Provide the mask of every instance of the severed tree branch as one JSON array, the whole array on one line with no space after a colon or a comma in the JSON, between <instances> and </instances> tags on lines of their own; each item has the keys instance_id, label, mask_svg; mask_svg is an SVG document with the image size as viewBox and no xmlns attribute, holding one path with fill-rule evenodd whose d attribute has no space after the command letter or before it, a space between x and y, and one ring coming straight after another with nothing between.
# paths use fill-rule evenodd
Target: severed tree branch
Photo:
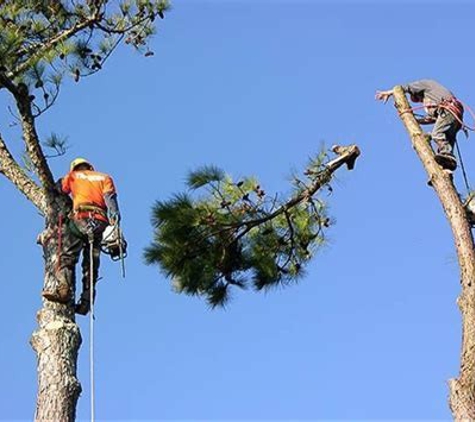
<instances>
[{"instance_id":1,"label":"severed tree branch","mask_svg":"<svg viewBox=\"0 0 475 422\"><path fill-rule=\"evenodd\" d=\"M220 236L228 236L227 244L236 242L243 238L254 228L274 219L281 215L285 215L289 226L291 237L293 237L293 228L287 213L293 208L303 202L308 201L325 185L330 181L334 172L344 165L351 171L354 167L356 160L361 153L360 148L355 144L345 146L334 145L331 150L338 156L324 165L326 167L320 172L310 186L271 213L265 214L263 217L251 219L243 222L239 222L231 224L225 224L216 230L203 236L200 243L211 237ZM188 255L183 259L191 259L193 256ZM200 254L200 250L197 250L194 255ZM227 211L231 212L229 206Z\"/></svg>"},{"instance_id":2,"label":"severed tree branch","mask_svg":"<svg viewBox=\"0 0 475 422\"><path fill-rule=\"evenodd\" d=\"M458 299L458 303L462 316L462 346L459 378L449 381L450 393L449 403L455 421L475 421L475 247L470 225L464 207L450 175L445 172L435 161L434 153L430 145L430 136L424 133L412 112L403 90L401 86L395 86L394 91L394 100L402 121L411 138L412 144L422 163L428 175L431 183L441 203L452 230L456 248L461 275L461 293Z\"/></svg>"},{"instance_id":3,"label":"severed tree branch","mask_svg":"<svg viewBox=\"0 0 475 422\"><path fill-rule=\"evenodd\" d=\"M28 177L20 166L15 160L9 151L3 139L0 134L0 173L12 182L23 195L28 199L43 213L45 212L45 200L43 191L32 179Z\"/></svg>"},{"instance_id":4,"label":"severed tree branch","mask_svg":"<svg viewBox=\"0 0 475 422\"><path fill-rule=\"evenodd\" d=\"M322 186L326 184L336 170L346 164L349 170L353 169L356 160L361 152L357 145L352 145L346 146L334 146L332 149L338 156L326 164L322 174L317 177L311 186L310 186L297 196L293 198L289 201L270 214L258 219L251 220L245 223L247 227L242 235L246 234L249 230L256 226L271 220L280 215L285 213L292 208L302 202L312 197Z\"/></svg>"},{"instance_id":5,"label":"severed tree branch","mask_svg":"<svg viewBox=\"0 0 475 422\"><path fill-rule=\"evenodd\" d=\"M310 200L315 193L330 180L334 172L346 164L349 170L353 170L357 157L362 153L357 145L353 144L348 146L340 146L336 145L332 147L332 151L338 156L324 165L325 169L321 171L310 186L271 213L266 213L263 217L251 219L246 221L223 225L215 231L205 235L202 240L210 237L234 232L234 235L230 236L230 241L233 242L242 238L254 228L260 225L272 220L281 215L286 215L292 208L305 201ZM226 207L230 213L230 207Z\"/></svg>"},{"instance_id":6,"label":"severed tree branch","mask_svg":"<svg viewBox=\"0 0 475 422\"><path fill-rule=\"evenodd\" d=\"M257 291L294 282L300 278L315 249L324 241L323 228L329 226L329 220L326 216L324 205L318 210L312 197L322 188L329 185L336 171L346 165L351 171L360 152L357 145L333 147L336 157L328 162L326 156L321 154L310 162L309 167L305 173L308 177L308 184L298 185L288 200L273 200L263 199L265 193L254 178L244 178L236 183L221 170L212 166L203 168L189 175L187 184L190 189L205 188L209 195L195 199L187 194L177 195L171 200L157 203L153 211L152 223L155 227L154 240L145 252L146 263L158 264L167 275L172 278L174 287L185 294L205 296L211 307L224 306L229 299L229 286L250 287Z\"/></svg>"}]
</instances>

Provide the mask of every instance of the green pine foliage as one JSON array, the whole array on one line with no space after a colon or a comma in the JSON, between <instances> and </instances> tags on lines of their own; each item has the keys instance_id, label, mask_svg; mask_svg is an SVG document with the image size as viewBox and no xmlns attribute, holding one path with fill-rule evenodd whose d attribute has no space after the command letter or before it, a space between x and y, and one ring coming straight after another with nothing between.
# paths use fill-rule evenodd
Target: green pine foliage
<instances>
[{"instance_id":1,"label":"green pine foliage","mask_svg":"<svg viewBox=\"0 0 475 422\"><path fill-rule=\"evenodd\" d=\"M52 105L57 97L63 76L70 76L77 82L83 77L88 76L101 70L109 56L122 41L147 56L154 54L149 47L149 40L156 30L157 18L164 18L165 11L169 9L169 0L122 0L118 1L96 0L5 0L0 2L0 71L16 84L21 83L26 85L31 95L37 114Z\"/></svg>"},{"instance_id":2,"label":"green pine foliage","mask_svg":"<svg viewBox=\"0 0 475 422\"><path fill-rule=\"evenodd\" d=\"M212 166L203 167L189 174L187 180L188 192L176 195L168 200L155 202L152 212L152 224L154 228L154 238L143 254L147 264L157 264L171 280L176 292L203 296L211 307L224 306L229 300L232 286L244 289L264 290L293 283L302 276L306 265L325 240L324 229L330 225L325 202L317 196L323 186L330 188L331 173L325 168L326 154L322 154L310 162L303 178L293 177L294 188L289 200L283 200L276 196L267 195L255 178L244 178L236 181L220 169Z\"/></svg>"}]
</instances>

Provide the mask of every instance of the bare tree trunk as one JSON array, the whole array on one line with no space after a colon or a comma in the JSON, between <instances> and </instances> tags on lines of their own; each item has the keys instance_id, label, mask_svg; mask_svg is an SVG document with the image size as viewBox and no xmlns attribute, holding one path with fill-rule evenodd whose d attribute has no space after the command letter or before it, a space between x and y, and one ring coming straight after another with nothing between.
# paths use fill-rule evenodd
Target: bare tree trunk
<instances>
[{"instance_id":1,"label":"bare tree trunk","mask_svg":"<svg viewBox=\"0 0 475 422\"><path fill-rule=\"evenodd\" d=\"M76 376L78 352L81 342L80 330L75 321L74 303L75 279L71 263L61 261L60 246L68 243L68 237L73 235L67 226L66 221L59 218L61 208L52 212L47 218L45 231L40 235L39 240L43 247L45 265L44 290L56 289L60 281L68 283L71 293L71 298L65 305L44 299L42 309L38 312L37 317L39 327L32 335L30 342L37 355L38 390L35 421L42 422L75 422L77 400L81 392L81 386Z\"/></svg>"},{"instance_id":2,"label":"bare tree trunk","mask_svg":"<svg viewBox=\"0 0 475 422\"><path fill-rule=\"evenodd\" d=\"M402 88L398 85L394 91L395 103L401 118L410 136L413 146L419 157L439 198L451 227L455 243L461 275L461 291L458 302L462 317L462 344L460 370L459 377L449 381L450 393L449 403L454 419L458 421L475 421L475 248L470 226L464 207L450 176L437 164L434 158L434 153L430 145L430 137L424 133L419 124L414 117Z\"/></svg>"}]
</instances>

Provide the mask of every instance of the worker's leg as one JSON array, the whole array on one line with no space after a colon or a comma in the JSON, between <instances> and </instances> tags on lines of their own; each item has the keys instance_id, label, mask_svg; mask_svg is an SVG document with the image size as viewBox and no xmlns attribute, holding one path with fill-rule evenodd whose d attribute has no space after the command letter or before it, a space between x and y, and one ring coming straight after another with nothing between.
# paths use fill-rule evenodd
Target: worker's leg
<instances>
[{"instance_id":1,"label":"worker's leg","mask_svg":"<svg viewBox=\"0 0 475 422\"><path fill-rule=\"evenodd\" d=\"M79 302L76 308L76 312L84 315L88 313L90 308L91 278L91 264L90 255L91 253L89 240L84 245L82 263L82 284L83 288ZM107 225L106 223L98 220L95 220L92 225L89 225L87 232L92 234L92 255L93 271L92 275L93 287L93 295L95 298L95 285L97 281L99 273L101 245L102 238L102 234Z\"/></svg>"},{"instance_id":2,"label":"worker's leg","mask_svg":"<svg viewBox=\"0 0 475 422\"><path fill-rule=\"evenodd\" d=\"M460 124L451 113L445 110L441 110L434 126L432 133L432 138L437 146L437 153L435 158L439 165L440 165L444 168L452 171L456 169L457 163L453 151L456 138L456 134L460 129Z\"/></svg>"},{"instance_id":3,"label":"worker's leg","mask_svg":"<svg viewBox=\"0 0 475 422\"><path fill-rule=\"evenodd\" d=\"M80 236L80 233L72 233L70 227L65 225L62 230L62 244L61 255L58 259L60 264L55 273L55 276L57 280L56 287L52 289L44 290L42 294L46 299L62 303L66 303L73 299L72 291L75 286L75 266L79 259L80 254L83 247L83 240Z\"/></svg>"}]
</instances>

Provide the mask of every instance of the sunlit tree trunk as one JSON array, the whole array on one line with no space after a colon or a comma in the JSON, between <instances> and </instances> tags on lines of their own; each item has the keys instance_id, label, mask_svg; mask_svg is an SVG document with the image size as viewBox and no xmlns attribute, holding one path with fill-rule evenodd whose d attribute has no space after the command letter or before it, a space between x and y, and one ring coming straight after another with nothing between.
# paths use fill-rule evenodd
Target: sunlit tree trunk
<instances>
[{"instance_id":1,"label":"sunlit tree trunk","mask_svg":"<svg viewBox=\"0 0 475 422\"><path fill-rule=\"evenodd\" d=\"M63 211L60 209L52 211L46 220L46 230L38 237L43 249L45 270L44 275L44 290L56 290L60 281L67 284L72 294L68 303L62 304L43 299L43 308L37 313L38 328L31 337L31 344L37 355L38 389L35 418L37 422L44 421L73 422L75 418L77 401L81 392L81 387L77 377L77 363L78 353L81 342L81 337L79 328L75 322L74 303L74 294L75 288L73 263L63 262L60 247L68 243L68 237L73 235L68 228Z\"/></svg>"},{"instance_id":2,"label":"sunlit tree trunk","mask_svg":"<svg viewBox=\"0 0 475 422\"><path fill-rule=\"evenodd\" d=\"M470 225L463 205L450 175L445 172L436 162L434 158L434 153L430 145L430 137L424 133L410 109L409 104L401 87L397 86L394 91L395 103L401 118L410 136L413 146L421 161L428 175L432 185L441 202L443 209L451 227L455 243L460 270L461 282L461 291L458 302L462 317L462 341L459 377L449 381L450 392L449 403L454 419L458 421L475 421L475 263L475 248Z\"/></svg>"}]
</instances>

